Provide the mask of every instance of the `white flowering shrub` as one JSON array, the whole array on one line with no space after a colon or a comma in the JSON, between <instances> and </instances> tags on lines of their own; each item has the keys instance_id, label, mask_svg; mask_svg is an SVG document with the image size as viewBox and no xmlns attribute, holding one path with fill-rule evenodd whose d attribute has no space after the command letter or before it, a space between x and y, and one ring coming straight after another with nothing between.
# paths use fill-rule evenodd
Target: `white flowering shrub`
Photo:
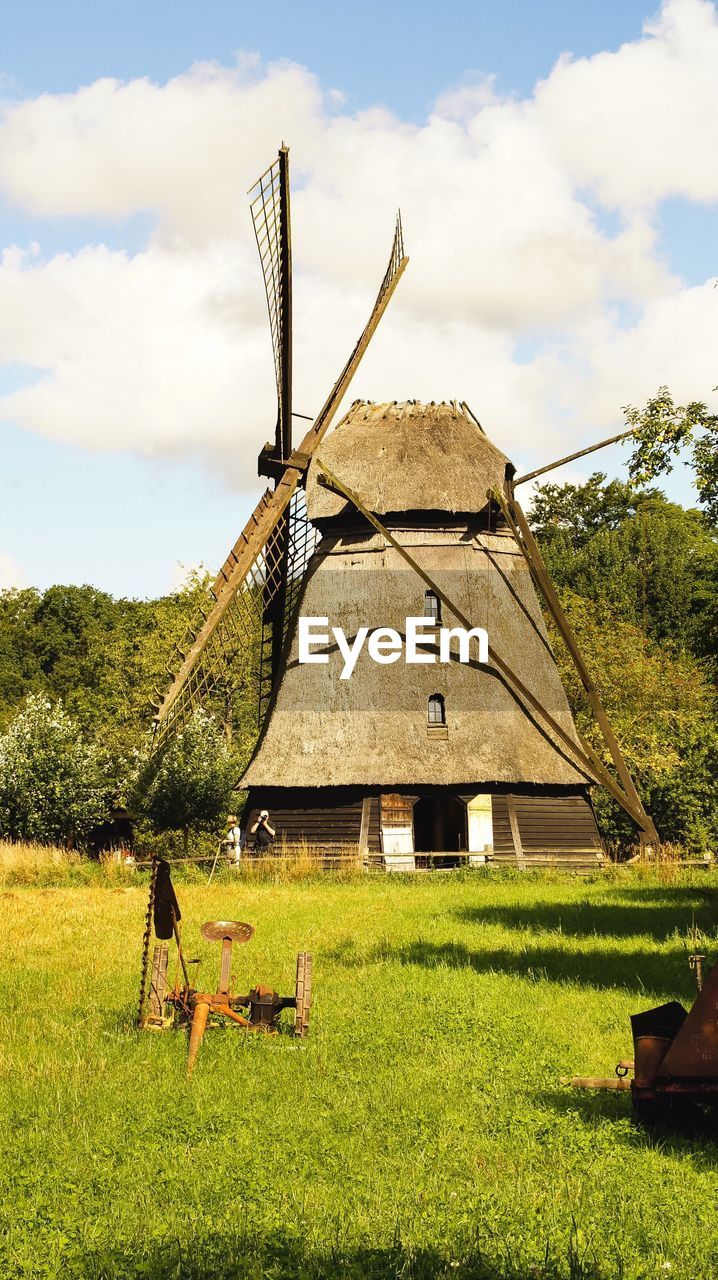
<instances>
[{"instance_id":1,"label":"white flowering shrub","mask_svg":"<svg viewBox=\"0 0 718 1280\"><path fill-rule=\"evenodd\" d=\"M43 842L80 843L91 827L106 815L108 780L100 751L94 744L84 741L76 725L59 702L53 704L44 697L32 694L0 739L0 833L6 838Z\"/></svg>"},{"instance_id":2,"label":"white flowering shrub","mask_svg":"<svg viewBox=\"0 0 718 1280\"><path fill-rule=\"evenodd\" d=\"M214 717L202 708L198 708L164 755L146 793L143 803L147 815L157 830L180 830L184 832L186 850L189 830L216 825L226 812L238 774L237 764L226 742L221 728Z\"/></svg>"}]
</instances>

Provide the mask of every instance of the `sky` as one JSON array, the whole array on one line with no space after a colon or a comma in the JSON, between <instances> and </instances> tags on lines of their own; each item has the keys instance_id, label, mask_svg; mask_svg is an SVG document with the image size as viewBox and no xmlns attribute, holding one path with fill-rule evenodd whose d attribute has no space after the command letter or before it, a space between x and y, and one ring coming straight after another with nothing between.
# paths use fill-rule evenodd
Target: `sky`
<instances>
[{"instance_id":1,"label":"sky","mask_svg":"<svg viewBox=\"0 0 718 1280\"><path fill-rule=\"evenodd\" d=\"M225 0L104 0L103 4L5 1L0 57L0 587L87 582L117 595L150 596L169 590L189 567L218 567L261 493L255 457L273 433L276 410L269 326L246 192L284 140L291 148L295 316L295 409L316 414L365 322L388 258L396 208L401 208L410 263L348 395L376 399L465 400L522 472L622 429L621 405L640 404L666 383L679 401L702 399L718 410L718 10L709 0L603 3L461 0L344 4L277 0L270 6ZM556 474L576 482L597 467L621 475L627 451L617 447ZM680 463L664 486L677 501L694 502L689 473Z\"/></svg>"}]
</instances>

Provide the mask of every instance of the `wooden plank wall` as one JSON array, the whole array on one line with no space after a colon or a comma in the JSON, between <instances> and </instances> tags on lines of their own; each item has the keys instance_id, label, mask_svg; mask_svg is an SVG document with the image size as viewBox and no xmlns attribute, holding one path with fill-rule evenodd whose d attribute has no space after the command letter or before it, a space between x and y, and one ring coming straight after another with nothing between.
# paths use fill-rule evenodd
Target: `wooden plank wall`
<instances>
[{"instance_id":1,"label":"wooden plank wall","mask_svg":"<svg viewBox=\"0 0 718 1280\"><path fill-rule=\"evenodd\" d=\"M268 808L270 820L277 832L277 840L289 843L304 843L315 846L332 847L352 846L358 848L361 833L362 795L356 794L337 799L330 794L318 792L316 796L306 796L296 791L280 799L271 793L252 795L242 820L249 832L261 808ZM373 797L369 818L369 848L379 848L379 813L378 798Z\"/></svg>"},{"instance_id":2,"label":"wooden plank wall","mask_svg":"<svg viewBox=\"0 0 718 1280\"><path fill-rule=\"evenodd\" d=\"M545 793L513 794L513 808L526 867L549 865L584 867L595 866L602 859L603 851L592 807L585 794L559 795ZM361 832L363 795L359 790L343 793L333 788L322 788L312 792L253 792L242 819L243 825L251 826L261 808L267 808L279 838L289 844L300 843L333 848L352 847L358 851ZM494 859L498 864L517 865L517 861L506 794L496 793L492 795ZM367 853L380 853L380 795L371 795L369 801Z\"/></svg>"},{"instance_id":3,"label":"wooden plank wall","mask_svg":"<svg viewBox=\"0 0 718 1280\"><path fill-rule=\"evenodd\" d=\"M379 797L380 801L381 822L383 826L404 828L412 826L413 816L413 803L414 797L410 797L397 793L384 793Z\"/></svg>"},{"instance_id":4,"label":"wooden plank wall","mask_svg":"<svg viewBox=\"0 0 718 1280\"><path fill-rule=\"evenodd\" d=\"M581 795L561 796L546 794L521 795L513 794L513 801L521 842L524 860L527 867L553 862L557 864L596 864L603 857L603 850L593 811L587 798ZM516 862L516 852L512 836L506 795L493 795L494 856L496 861L508 864Z\"/></svg>"}]
</instances>

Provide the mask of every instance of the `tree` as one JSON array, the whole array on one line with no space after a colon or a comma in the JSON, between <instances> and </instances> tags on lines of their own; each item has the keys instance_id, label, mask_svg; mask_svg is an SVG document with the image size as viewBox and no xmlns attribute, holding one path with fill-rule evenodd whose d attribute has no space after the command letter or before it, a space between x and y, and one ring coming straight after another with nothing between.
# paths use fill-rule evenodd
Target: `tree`
<instances>
[{"instance_id":1,"label":"tree","mask_svg":"<svg viewBox=\"0 0 718 1280\"><path fill-rule=\"evenodd\" d=\"M105 760L96 746L83 740L76 725L59 702L54 705L42 696L32 694L0 739L0 829L7 838L78 844L106 812L110 788Z\"/></svg>"},{"instance_id":2,"label":"tree","mask_svg":"<svg viewBox=\"0 0 718 1280\"><path fill-rule=\"evenodd\" d=\"M30 694L54 705L59 700L82 735L100 742L107 765L109 789L125 797L139 757L146 755L153 714L152 697L168 687L174 645L186 650L191 629L211 603L211 580L205 572L192 572L179 590L156 600L116 599L89 586L53 586L43 593L33 590L0 592L0 732L11 724ZM210 691L207 706L222 724L236 756L236 777L251 752L258 732L256 702L261 652L260 622L254 636L231 657L231 678ZM261 599L256 616L261 619Z\"/></svg>"},{"instance_id":3,"label":"tree","mask_svg":"<svg viewBox=\"0 0 718 1280\"><path fill-rule=\"evenodd\" d=\"M565 534L573 549L583 546L597 533L619 528L624 521L636 513L645 502L662 496L658 490L642 490L629 483L616 480L607 481L606 473L595 472L582 485L547 483L537 486L531 507L531 523L537 538L550 538L558 533Z\"/></svg>"},{"instance_id":4,"label":"tree","mask_svg":"<svg viewBox=\"0 0 718 1280\"><path fill-rule=\"evenodd\" d=\"M232 789L238 778L238 767L217 719L199 707L165 752L146 790L143 802L145 812L158 830L183 830L185 855L188 850L190 830L216 825L229 803Z\"/></svg>"},{"instance_id":5,"label":"tree","mask_svg":"<svg viewBox=\"0 0 718 1280\"><path fill-rule=\"evenodd\" d=\"M52 586L43 593L32 590L0 592L0 728L9 722L30 693L44 694L53 702L59 699L83 730L115 735L125 748L139 747L142 737L149 731L152 714L150 699L156 686L164 688L169 680L166 665L175 642L181 639L200 605L208 603L207 578L195 573L179 591L153 601L117 599L88 586Z\"/></svg>"},{"instance_id":6,"label":"tree","mask_svg":"<svg viewBox=\"0 0 718 1280\"><path fill-rule=\"evenodd\" d=\"M699 498L713 524L718 524L718 415L710 414L705 402L691 402L684 406L676 406L667 386L661 386L656 395L648 400L645 409L625 405L622 410L628 426L632 428L637 446L629 462L629 475L632 481L644 484L661 474L672 470L673 460L682 448L688 448L699 494Z\"/></svg>"},{"instance_id":7,"label":"tree","mask_svg":"<svg viewBox=\"0 0 718 1280\"><path fill-rule=\"evenodd\" d=\"M11 589L0 592L0 729L6 727L29 693L39 691L42 686L42 673L36 648L37 631L35 623L35 617L41 593L33 589Z\"/></svg>"},{"instance_id":8,"label":"tree","mask_svg":"<svg viewBox=\"0 0 718 1280\"><path fill-rule=\"evenodd\" d=\"M538 489L530 516L548 568L556 585L588 599L606 603L620 618L641 628L655 639L668 640L676 649L709 659L718 651L718 539L705 514L670 502L657 490L640 491L616 481L606 482L605 474L598 472L582 485L544 485Z\"/></svg>"},{"instance_id":9,"label":"tree","mask_svg":"<svg viewBox=\"0 0 718 1280\"><path fill-rule=\"evenodd\" d=\"M597 472L583 485L541 485L530 516L543 554L638 787L663 839L683 843L694 850L715 849L718 842L718 692L715 686L718 621L718 538L707 513L670 503L660 491L608 480ZM570 659L558 635L553 635L557 657L578 727L608 764L609 759ZM631 843L635 835L627 818L602 791L595 794L603 834L621 843Z\"/></svg>"},{"instance_id":10,"label":"tree","mask_svg":"<svg viewBox=\"0 0 718 1280\"><path fill-rule=\"evenodd\" d=\"M718 848L718 697L699 662L689 655L677 655L664 645L651 640L641 629L621 620L607 607L564 591L562 599L571 624L645 806L652 815L663 840L684 844L695 851ZM610 757L568 653L554 629L552 638L559 666L579 730L609 766ZM635 837L629 821L605 793L597 791L596 802L603 833L612 839L630 843Z\"/></svg>"}]
</instances>

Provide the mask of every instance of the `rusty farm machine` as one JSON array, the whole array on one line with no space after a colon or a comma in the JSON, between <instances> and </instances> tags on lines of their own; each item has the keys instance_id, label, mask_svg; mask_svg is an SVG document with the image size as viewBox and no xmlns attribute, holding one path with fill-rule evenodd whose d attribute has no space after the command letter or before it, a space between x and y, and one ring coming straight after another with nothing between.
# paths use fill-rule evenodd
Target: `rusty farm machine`
<instances>
[{"instance_id":1,"label":"rusty farm machine","mask_svg":"<svg viewBox=\"0 0 718 1280\"><path fill-rule=\"evenodd\" d=\"M177 1026L189 1027L188 1075L192 1073L207 1027L228 1024L250 1031L277 1032L281 1014L286 1009L294 1010L293 1030L295 1035L304 1039L308 1033L311 1002L312 956L302 951L297 958L295 992L293 996L281 996L269 986L257 984L242 995L231 990L233 945L249 942L254 933L253 925L236 921L209 921L202 925L200 932L205 941L221 943L220 970L216 990L203 991L193 985L189 970L200 961L186 958L181 935L181 912L171 877L170 865L165 859L155 858L152 864L148 905L143 942L138 1020L139 1029L160 1031ZM170 944L175 943L175 971L171 984L169 972Z\"/></svg>"},{"instance_id":2,"label":"rusty farm machine","mask_svg":"<svg viewBox=\"0 0 718 1280\"><path fill-rule=\"evenodd\" d=\"M619 1061L612 1077L564 1077L563 1083L581 1090L603 1090L630 1092L634 1114L638 1120L645 1124L676 1121L680 1123L700 1119L705 1106L714 1110L718 1102L718 963L711 968L704 982L703 975L704 954L691 954L688 961L695 977L697 995L689 1011L675 999L632 1016L633 1057Z\"/></svg>"}]
</instances>

